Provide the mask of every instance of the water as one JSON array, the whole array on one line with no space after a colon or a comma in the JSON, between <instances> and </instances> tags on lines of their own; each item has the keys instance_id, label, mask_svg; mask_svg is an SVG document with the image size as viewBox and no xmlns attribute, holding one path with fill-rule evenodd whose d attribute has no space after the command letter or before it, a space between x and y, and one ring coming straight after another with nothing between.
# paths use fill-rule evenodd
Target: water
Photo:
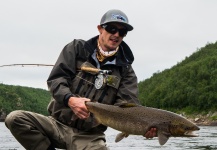
<instances>
[{"instance_id":1,"label":"water","mask_svg":"<svg viewBox=\"0 0 217 150\"><path fill-rule=\"evenodd\" d=\"M187 150L185 149L192 150L217 150L217 127L200 126L201 130L197 132L199 135L199 137L189 138L177 138L171 137L168 141L164 146L160 146L158 142L158 138L154 138L150 140L148 140L141 136L130 135L130 136L117 143L114 142L116 134L120 132L110 128L106 131L107 141L108 147L112 150L139 150L143 149L154 150L158 149L161 150ZM24 150L24 149L14 138L3 122L0 122L0 150Z\"/></svg>"}]
</instances>

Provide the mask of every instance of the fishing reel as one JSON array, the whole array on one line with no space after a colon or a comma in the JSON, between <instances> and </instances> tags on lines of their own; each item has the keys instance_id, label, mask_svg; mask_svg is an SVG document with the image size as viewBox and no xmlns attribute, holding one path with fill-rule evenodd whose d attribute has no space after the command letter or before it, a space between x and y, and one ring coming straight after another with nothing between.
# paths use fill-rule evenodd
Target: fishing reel
<instances>
[{"instance_id":1,"label":"fishing reel","mask_svg":"<svg viewBox=\"0 0 217 150\"><path fill-rule=\"evenodd\" d=\"M120 78L116 77L118 76L111 75L112 71L110 70L102 70L95 67L91 64L87 62L86 61L83 65L82 63L81 70L87 72L88 72L94 75L95 75L95 79L94 84L95 88L99 90L104 88L106 85L111 86L117 88L118 88L119 82L120 82Z\"/></svg>"},{"instance_id":2,"label":"fishing reel","mask_svg":"<svg viewBox=\"0 0 217 150\"><path fill-rule=\"evenodd\" d=\"M108 73L112 72L108 70L101 70L101 73L100 71L96 77L94 84L96 89L103 89L107 84L107 77Z\"/></svg>"}]
</instances>

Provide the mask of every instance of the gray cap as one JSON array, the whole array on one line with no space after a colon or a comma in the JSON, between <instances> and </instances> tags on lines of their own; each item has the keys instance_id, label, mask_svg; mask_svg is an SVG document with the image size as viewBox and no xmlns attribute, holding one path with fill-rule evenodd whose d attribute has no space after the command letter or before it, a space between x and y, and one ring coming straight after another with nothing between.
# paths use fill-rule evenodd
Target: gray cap
<instances>
[{"instance_id":1,"label":"gray cap","mask_svg":"<svg viewBox=\"0 0 217 150\"><path fill-rule=\"evenodd\" d=\"M128 18L125 13L122 12L122 11L115 9L114 9L107 11L102 17L100 23L100 25L104 25L103 24L115 22L123 24L128 30L129 31L133 30L133 26L130 25L129 22Z\"/></svg>"}]
</instances>

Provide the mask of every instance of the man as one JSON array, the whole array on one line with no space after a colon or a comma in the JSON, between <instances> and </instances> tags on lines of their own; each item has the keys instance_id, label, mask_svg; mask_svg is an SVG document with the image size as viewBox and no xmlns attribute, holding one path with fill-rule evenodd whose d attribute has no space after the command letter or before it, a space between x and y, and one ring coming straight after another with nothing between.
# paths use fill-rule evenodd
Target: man
<instances>
[{"instance_id":1,"label":"man","mask_svg":"<svg viewBox=\"0 0 217 150\"><path fill-rule=\"evenodd\" d=\"M43 150L56 148L78 150L84 150L107 149L105 142L105 137L104 132L107 127L103 125L97 125L93 122L94 117L87 109L85 103L87 101L95 101L106 104L113 105L116 103L122 103L127 102L139 104L138 95L137 78L131 65L134 59L132 52L127 44L122 40L127 34L127 32L133 30L133 28L129 23L127 16L121 10L110 10L103 15L100 23L97 27L99 32L98 36L94 37L87 41L81 40L75 40L65 46L51 72L47 81L49 89L52 94L52 100L48 106L48 110L51 116L47 117L32 112L22 111L15 111L9 114L6 120L6 125L18 141L27 149ZM148 138L151 138L156 135L156 129L154 128L149 131L144 135Z\"/></svg>"}]
</instances>

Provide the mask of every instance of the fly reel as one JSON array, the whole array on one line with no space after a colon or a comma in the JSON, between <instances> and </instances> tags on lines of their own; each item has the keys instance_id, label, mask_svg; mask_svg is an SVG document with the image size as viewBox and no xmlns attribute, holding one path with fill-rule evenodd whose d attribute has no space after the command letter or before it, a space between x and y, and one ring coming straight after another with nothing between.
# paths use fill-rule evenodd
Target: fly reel
<instances>
[{"instance_id":1,"label":"fly reel","mask_svg":"<svg viewBox=\"0 0 217 150\"><path fill-rule=\"evenodd\" d=\"M107 84L106 79L106 75L101 73L99 73L96 77L94 84L96 89L103 89L106 85Z\"/></svg>"},{"instance_id":2,"label":"fly reel","mask_svg":"<svg viewBox=\"0 0 217 150\"><path fill-rule=\"evenodd\" d=\"M95 67L91 64L88 62L86 62L82 64L81 69L81 70L89 73L93 75L95 75L95 80L93 84L94 84L95 88L99 90L99 89L103 89L106 85L111 86L117 88L118 84L119 86L120 79L117 77L113 75L109 75L113 72L110 70L102 70Z\"/></svg>"}]
</instances>

